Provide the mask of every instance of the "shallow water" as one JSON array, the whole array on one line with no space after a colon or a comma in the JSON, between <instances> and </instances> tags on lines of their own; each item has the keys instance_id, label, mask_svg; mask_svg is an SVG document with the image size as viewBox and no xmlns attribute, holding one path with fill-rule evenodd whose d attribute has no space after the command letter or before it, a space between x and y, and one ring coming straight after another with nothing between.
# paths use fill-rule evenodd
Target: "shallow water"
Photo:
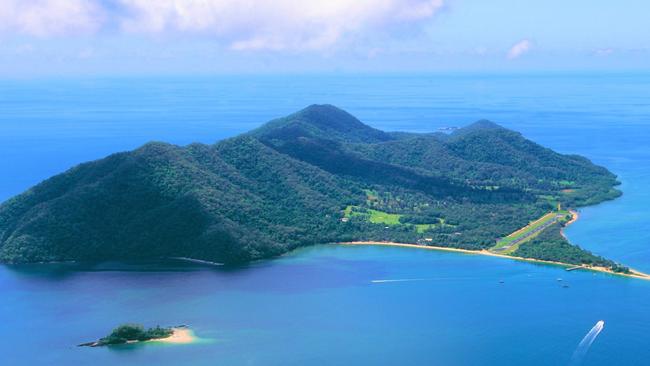
<instances>
[{"instance_id":1,"label":"shallow water","mask_svg":"<svg viewBox=\"0 0 650 366\"><path fill-rule=\"evenodd\" d=\"M267 365L430 364L453 365L567 365L579 342L599 319L607 324L584 357L583 365L646 364L650 351L647 330L650 323L650 282L481 256L400 248L321 246L299 250L281 258L231 270L176 263L82 265L0 266L0 362L11 365L56 364L110 364ZM351 112L370 125L387 130L431 131L488 117L560 152L582 154L620 175L624 196L617 200L581 210L581 219L565 231L572 242L641 270L650 271L649 195L650 171L650 74L538 75L426 75L258 77L74 80L0 82L0 184L0 200L4 200L47 177L80 162L136 147L151 139L183 144L195 141L209 143L253 128L266 120L287 114L312 103L333 103ZM119 323L130 321L162 326L189 323L199 336L212 341L191 345L152 345L96 349L78 348L74 345L102 336Z\"/></svg>"}]
</instances>

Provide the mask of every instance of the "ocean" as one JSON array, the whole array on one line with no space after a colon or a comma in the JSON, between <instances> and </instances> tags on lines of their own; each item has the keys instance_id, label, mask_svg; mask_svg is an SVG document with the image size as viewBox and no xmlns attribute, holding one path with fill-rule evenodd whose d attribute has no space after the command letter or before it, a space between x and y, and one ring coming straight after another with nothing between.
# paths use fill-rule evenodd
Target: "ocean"
<instances>
[{"instance_id":1,"label":"ocean","mask_svg":"<svg viewBox=\"0 0 650 366\"><path fill-rule=\"evenodd\" d=\"M645 365L650 357L650 281L582 271L567 272L561 267L473 255L402 248L319 245L232 270L173 262L0 266L0 365L148 365L398 365ZM4 201L44 179L78 164L155 140L183 145L193 142L211 143L246 131L314 103L330 103L343 108L373 127L393 131L429 132L444 127L460 126L485 118L521 132L524 136L559 152L583 155L618 174L624 194L620 199L580 210L580 220L565 231L573 243L642 271L650 272L650 192L650 73L539 73L535 74L303 75L21 80L0 80L0 201ZM188 345L139 345L110 348L78 348L76 344L96 339L123 322L139 322L148 326L187 324L205 341ZM601 332L590 332L599 320L605 321Z\"/></svg>"}]
</instances>

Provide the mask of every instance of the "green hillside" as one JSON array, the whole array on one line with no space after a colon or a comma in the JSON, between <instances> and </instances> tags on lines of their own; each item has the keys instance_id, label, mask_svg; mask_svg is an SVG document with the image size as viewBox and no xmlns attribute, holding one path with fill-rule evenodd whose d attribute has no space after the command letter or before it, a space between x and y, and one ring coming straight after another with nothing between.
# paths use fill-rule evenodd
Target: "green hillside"
<instances>
[{"instance_id":1,"label":"green hillside","mask_svg":"<svg viewBox=\"0 0 650 366\"><path fill-rule=\"evenodd\" d=\"M234 264L279 255L299 246L317 243L358 240L386 240L415 243L420 242L470 249L484 249L552 209L558 201L569 207L591 204L618 196L616 177L604 168L596 166L583 157L558 154L491 122L481 121L448 135L440 134L387 133L368 126L346 112L329 105L316 105L266 124L246 134L211 145L195 144L183 147L162 143L149 143L134 151L115 154L103 159L83 164L45 181L0 205L0 260L7 262L30 262L76 260L90 261L187 257ZM354 207L357 214L346 214L347 208Z\"/></svg>"}]
</instances>

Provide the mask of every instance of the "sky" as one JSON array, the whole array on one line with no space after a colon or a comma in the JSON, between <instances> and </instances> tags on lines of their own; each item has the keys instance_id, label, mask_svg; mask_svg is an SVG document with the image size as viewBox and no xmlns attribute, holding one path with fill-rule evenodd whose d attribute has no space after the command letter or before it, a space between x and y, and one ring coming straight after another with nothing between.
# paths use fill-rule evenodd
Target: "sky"
<instances>
[{"instance_id":1,"label":"sky","mask_svg":"<svg viewBox=\"0 0 650 366\"><path fill-rule=\"evenodd\" d=\"M508 71L585 70L630 71L650 70L650 0L267 0L0 0L0 77L28 77L74 75L158 75L264 73L391 72Z\"/></svg>"}]
</instances>

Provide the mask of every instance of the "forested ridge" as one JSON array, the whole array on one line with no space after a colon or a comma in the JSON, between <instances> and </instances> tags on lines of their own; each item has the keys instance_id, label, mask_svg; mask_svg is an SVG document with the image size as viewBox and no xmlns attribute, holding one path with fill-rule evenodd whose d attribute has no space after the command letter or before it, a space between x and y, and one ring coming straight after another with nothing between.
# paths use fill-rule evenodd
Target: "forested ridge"
<instances>
[{"instance_id":1,"label":"forested ridge","mask_svg":"<svg viewBox=\"0 0 650 366\"><path fill-rule=\"evenodd\" d=\"M314 105L289 116L272 121L251 132L210 145L194 144L182 147L164 143L149 143L138 149L80 165L47 180L0 205L0 260L6 262L30 262L80 260L90 261L187 257L227 263L238 263L275 256L304 245L357 240L384 240L427 243L469 249L484 249L553 208L559 202L566 207L576 207L618 197L616 176L583 157L559 154L524 138L521 134L483 120L449 134L388 133L369 127L348 113L330 105Z\"/></svg>"}]
</instances>

